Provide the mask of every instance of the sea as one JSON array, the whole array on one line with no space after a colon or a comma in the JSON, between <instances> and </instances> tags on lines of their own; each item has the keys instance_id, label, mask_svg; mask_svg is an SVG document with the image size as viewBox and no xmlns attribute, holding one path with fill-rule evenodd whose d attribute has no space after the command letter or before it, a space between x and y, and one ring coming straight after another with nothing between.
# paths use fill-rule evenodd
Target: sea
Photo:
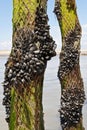
<instances>
[{"instance_id":1,"label":"sea","mask_svg":"<svg viewBox=\"0 0 87 130\"><path fill-rule=\"evenodd\" d=\"M60 120L60 116L58 110L59 112L60 107L60 103L61 89L60 83L58 79L57 75L59 64L59 55L57 55L57 56L53 58L49 61L48 62L47 67L45 72L43 88L43 104L44 120L45 130L61 130ZM3 88L2 83L4 79L5 65L5 64L7 60L8 56L0 56L0 130L9 130L8 127L8 126L5 120L6 115L5 113L5 109L3 105L2 106L3 92ZM80 65L81 73L83 80L84 84L84 88L86 96L87 99L87 56L85 55L81 55L80 58ZM83 122L84 130L87 130L87 101L86 99L82 110L83 116Z\"/></svg>"}]
</instances>

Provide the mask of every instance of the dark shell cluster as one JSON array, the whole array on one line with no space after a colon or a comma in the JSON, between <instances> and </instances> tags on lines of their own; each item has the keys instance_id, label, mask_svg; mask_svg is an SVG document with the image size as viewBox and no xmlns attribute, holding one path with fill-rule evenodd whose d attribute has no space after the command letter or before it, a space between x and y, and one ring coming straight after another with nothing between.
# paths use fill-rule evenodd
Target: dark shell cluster
<instances>
[{"instance_id":1,"label":"dark shell cluster","mask_svg":"<svg viewBox=\"0 0 87 130\"><path fill-rule=\"evenodd\" d=\"M81 36L81 30L80 26L77 25L78 23L76 25L74 30L72 31L65 37L64 38L63 40L64 46L62 49L61 53L60 54L60 65L58 73L58 77L61 79L63 79L63 77L67 75L71 70L72 72L72 68L73 69L75 65L79 64L79 57L80 53L79 48L80 50L79 44Z\"/></svg>"},{"instance_id":2,"label":"dark shell cluster","mask_svg":"<svg viewBox=\"0 0 87 130\"><path fill-rule=\"evenodd\" d=\"M46 60L50 60L51 58L52 57L56 55L55 48L56 50L56 45L54 40L53 42L53 38L50 36L49 31L50 28L48 24L47 25L48 21L48 17L45 11L46 10L41 7L37 8L35 23L35 31L34 29L35 35L35 40L36 42L40 42L40 47L39 47L41 56L42 57Z\"/></svg>"},{"instance_id":3,"label":"dark shell cluster","mask_svg":"<svg viewBox=\"0 0 87 130\"><path fill-rule=\"evenodd\" d=\"M65 51L61 52L60 57L62 57L60 61L60 64L58 73L58 77L61 79L63 79L63 77L67 75L71 70L72 72L72 70L76 64L77 65L79 62L79 55L78 50L74 49L74 48L67 45L64 49L64 50Z\"/></svg>"},{"instance_id":4,"label":"dark shell cluster","mask_svg":"<svg viewBox=\"0 0 87 130\"><path fill-rule=\"evenodd\" d=\"M29 85L31 81L35 79L35 77L36 77L44 72L46 67L47 60L48 60L52 59L50 58L56 55L55 49L56 47L56 45L49 33L48 18L48 17L45 11L42 7L38 7L36 12L35 27L34 32L27 28L24 28L18 29L14 35L13 42L13 47L11 53L5 66L6 66L5 75L5 79L3 84L4 88L4 94L5 96L3 100L3 105L5 105L6 109L7 118L6 119L8 123L9 121L10 109L11 93L10 95L11 89L11 87L15 87L16 89L20 89L19 86L21 87L21 84L25 86L26 86L27 83Z\"/></svg>"},{"instance_id":5,"label":"dark shell cluster","mask_svg":"<svg viewBox=\"0 0 87 130\"><path fill-rule=\"evenodd\" d=\"M80 48L80 44L81 32L81 28L79 23L77 19L74 29L71 29L71 32L70 29L67 33L67 35L62 37L63 39L62 38L63 45L62 50L60 54L60 64L58 74L58 76L60 80L64 78L67 74L71 72L75 65L79 64L79 59L80 51L79 53ZM62 2L58 1L55 3L55 7L54 11L59 21L63 19L62 17L61 8L61 3ZM58 23L61 24L61 22ZM67 22L69 22L68 20Z\"/></svg>"},{"instance_id":6,"label":"dark shell cluster","mask_svg":"<svg viewBox=\"0 0 87 130\"><path fill-rule=\"evenodd\" d=\"M74 87L70 87L72 88L63 89L61 99L61 104L60 115L61 125L63 129L64 130L64 128L68 128L68 129L73 126L77 127L76 126L79 122L82 116L82 108L85 98L84 90L79 88Z\"/></svg>"},{"instance_id":7,"label":"dark shell cluster","mask_svg":"<svg viewBox=\"0 0 87 130\"><path fill-rule=\"evenodd\" d=\"M62 17L61 12L61 5L59 1L58 0L55 4L54 12L56 15L59 21L60 21Z\"/></svg>"}]
</instances>

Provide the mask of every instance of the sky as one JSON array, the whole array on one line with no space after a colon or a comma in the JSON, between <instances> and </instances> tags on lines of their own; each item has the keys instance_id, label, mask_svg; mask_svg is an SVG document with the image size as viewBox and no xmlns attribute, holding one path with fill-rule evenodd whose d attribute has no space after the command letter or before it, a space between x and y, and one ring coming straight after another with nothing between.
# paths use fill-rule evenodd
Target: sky
<instances>
[{"instance_id":1,"label":"sky","mask_svg":"<svg viewBox=\"0 0 87 130\"><path fill-rule=\"evenodd\" d=\"M0 5L0 50L11 50L12 40L12 0L1 0ZM87 9L87 0L81 1L83 0L76 0L77 8L77 12L81 26L82 26L82 32L81 45L81 49L83 50L87 50L87 15L86 17ZM50 32L56 42L58 50L62 49L61 48L61 36L59 27L56 17L53 12L54 8L54 1L56 0L48 0L48 9L47 13L48 12L49 19L50 29L51 27Z\"/></svg>"}]
</instances>

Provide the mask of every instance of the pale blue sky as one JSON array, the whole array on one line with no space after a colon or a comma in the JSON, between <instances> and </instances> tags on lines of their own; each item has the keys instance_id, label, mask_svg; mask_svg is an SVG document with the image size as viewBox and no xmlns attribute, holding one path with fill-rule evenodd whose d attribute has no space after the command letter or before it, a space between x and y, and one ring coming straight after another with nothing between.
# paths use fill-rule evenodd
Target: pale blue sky
<instances>
[{"instance_id":1,"label":"pale blue sky","mask_svg":"<svg viewBox=\"0 0 87 130\"><path fill-rule=\"evenodd\" d=\"M1 0L0 3L0 42L3 41L9 41L11 39L12 27L12 22L11 24L12 20L11 22L12 18L12 0Z\"/></svg>"},{"instance_id":2,"label":"pale blue sky","mask_svg":"<svg viewBox=\"0 0 87 130\"><path fill-rule=\"evenodd\" d=\"M1 45L0 50L9 49L11 48L11 44L12 30L12 0L1 0L0 5L0 43ZM55 38L53 39L59 42L59 43L62 41L60 41L61 37L60 39L60 34L57 19L56 21L56 17L53 12L54 6L54 1L56 0L48 0L48 11L49 19L49 23L51 26L51 35ZM87 13L86 15L87 9L87 0L81 1L83 0L76 0L77 6L77 10L79 18L79 20L81 24L81 25L83 28L84 38L82 38L86 45L87 35L87 28L86 30L87 26L86 27L87 23L87 15L86 17ZM59 45L60 48L60 44L57 44ZM85 48L84 46L83 49Z\"/></svg>"}]
</instances>

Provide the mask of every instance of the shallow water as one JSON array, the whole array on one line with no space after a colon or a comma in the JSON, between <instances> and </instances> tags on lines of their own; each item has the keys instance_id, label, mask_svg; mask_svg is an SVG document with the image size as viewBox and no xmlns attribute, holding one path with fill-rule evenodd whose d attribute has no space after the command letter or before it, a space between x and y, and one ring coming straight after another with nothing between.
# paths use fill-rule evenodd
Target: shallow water
<instances>
[{"instance_id":1,"label":"shallow water","mask_svg":"<svg viewBox=\"0 0 87 130\"><path fill-rule=\"evenodd\" d=\"M43 102L44 114L45 130L61 130L59 114L58 109L59 111L60 105L60 97L61 87L59 81L57 77L58 66L59 64L59 59L57 55L56 57L52 58L52 60L48 62L47 68L45 74L44 80L43 97ZM4 68L5 70L4 64L6 63L7 57L8 56L0 56L0 130L8 130L7 123L5 121L5 109L3 105L2 106L3 92L3 88L1 82L3 82L4 76ZM81 56L80 65L81 63L81 70L82 76L84 80L84 85L86 96L87 98L87 77L86 79L87 75L86 71L87 69L87 56ZM84 105L83 108L83 124L85 128L85 130L87 129L87 100L86 100Z\"/></svg>"}]
</instances>

